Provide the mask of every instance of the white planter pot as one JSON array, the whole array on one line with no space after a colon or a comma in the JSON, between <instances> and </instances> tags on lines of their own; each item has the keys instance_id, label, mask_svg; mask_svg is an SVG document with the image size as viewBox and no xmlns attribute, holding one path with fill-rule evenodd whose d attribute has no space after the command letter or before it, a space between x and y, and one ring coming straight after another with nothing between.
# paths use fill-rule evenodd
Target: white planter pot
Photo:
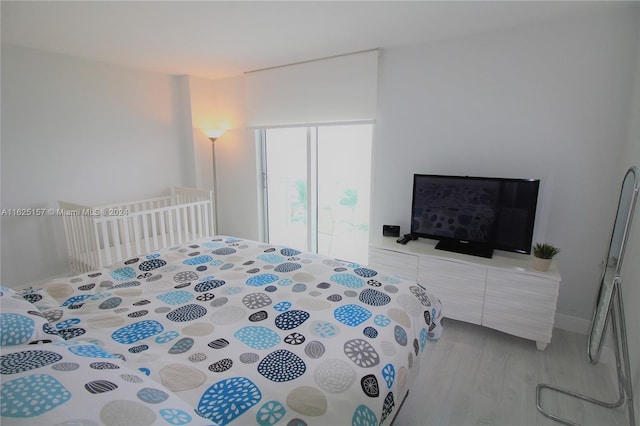
<instances>
[{"instance_id":1,"label":"white planter pot","mask_svg":"<svg viewBox=\"0 0 640 426\"><path fill-rule=\"evenodd\" d=\"M552 261L552 259L544 259L533 256L533 266L536 270L544 272L548 271L549 268Z\"/></svg>"}]
</instances>

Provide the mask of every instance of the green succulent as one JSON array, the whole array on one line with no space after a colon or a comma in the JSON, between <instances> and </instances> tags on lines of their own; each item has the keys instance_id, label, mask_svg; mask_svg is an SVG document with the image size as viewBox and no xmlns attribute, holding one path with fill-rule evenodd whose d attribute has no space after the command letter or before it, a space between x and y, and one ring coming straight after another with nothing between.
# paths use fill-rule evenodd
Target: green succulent
<instances>
[{"instance_id":1,"label":"green succulent","mask_svg":"<svg viewBox=\"0 0 640 426\"><path fill-rule=\"evenodd\" d=\"M534 256L543 259L551 259L560 252L560 249L551 244L545 243L536 243L533 247Z\"/></svg>"}]
</instances>

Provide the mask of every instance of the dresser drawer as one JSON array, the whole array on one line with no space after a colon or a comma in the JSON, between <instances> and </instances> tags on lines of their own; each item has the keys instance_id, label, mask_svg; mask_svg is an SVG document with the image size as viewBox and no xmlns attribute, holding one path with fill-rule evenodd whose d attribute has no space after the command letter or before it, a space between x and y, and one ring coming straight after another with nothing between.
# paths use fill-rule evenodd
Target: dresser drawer
<instances>
[{"instance_id":1,"label":"dresser drawer","mask_svg":"<svg viewBox=\"0 0 640 426\"><path fill-rule=\"evenodd\" d=\"M518 315L511 312L500 311L492 309L487 309L483 315L482 325L491 328L513 335L527 339L534 340L538 342L549 343L551 340L553 325L553 316L539 316L522 314Z\"/></svg>"},{"instance_id":2,"label":"dresser drawer","mask_svg":"<svg viewBox=\"0 0 640 426\"><path fill-rule=\"evenodd\" d=\"M550 342L555 315L557 297L559 289L559 281L534 274L492 269L488 271L485 298L485 308L482 325L492 328L517 336L546 343Z\"/></svg>"},{"instance_id":3,"label":"dresser drawer","mask_svg":"<svg viewBox=\"0 0 640 426\"><path fill-rule=\"evenodd\" d=\"M443 316L476 324L481 324L484 305L484 298L486 274L486 268L480 266L444 259L421 257L419 261L418 274L418 282L433 293L441 300L443 307Z\"/></svg>"},{"instance_id":4,"label":"dresser drawer","mask_svg":"<svg viewBox=\"0 0 640 426\"><path fill-rule=\"evenodd\" d=\"M372 268L383 274L388 273L407 280L416 281L417 277L418 261L418 256L409 254L399 253L388 250L383 250L372 247L369 248L369 263Z\"/></svg>"},{"instance_id":5,"label":"dresser drawer","mask_svg":"<svg viewBox=\"0 0 640 426\"><path fill-rule=\"evenodd\" d=\"M486 268L480 266L449 260L421 257L419 261L418 272L418 279L422 283L443 288L453 288L460 292L480 298L484 298L486 275Z\"/></svg>"}]
</instances>

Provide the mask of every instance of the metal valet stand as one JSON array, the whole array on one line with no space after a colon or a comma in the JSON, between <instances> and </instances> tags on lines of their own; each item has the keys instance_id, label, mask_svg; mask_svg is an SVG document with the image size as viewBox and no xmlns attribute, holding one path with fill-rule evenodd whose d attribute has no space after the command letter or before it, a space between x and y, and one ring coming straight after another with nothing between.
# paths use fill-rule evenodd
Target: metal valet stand
<instances>
[{"instance_id":1,"label":"metal valet stand","mask_svg":"<svg viewBox=\"0 0 640 426\"><path fill-rule=\"evenodd\" d=\"M618 383L619 399L611 403L599 400L576 392L546 384L538 384L536 391L536 407L545 416L564 425L581 426L569 420L550 413L543 408L541 402L541 394L544 389L561 393L594 404L608 408L617 408L627 403L629 425L636 426L636 421L635 417L626 329L621 287L622 280L620 273L626 244L629 234L635 206L638 196L639 177L638 168L634 166L629 169L623 179L618 207L607 258L603 263L603 270L600 289L597 297L590 329L587 352L591 363L596 364L599 360L610 317L612 323L611 327L615 353Z\"/></svg>"}]
</instances>

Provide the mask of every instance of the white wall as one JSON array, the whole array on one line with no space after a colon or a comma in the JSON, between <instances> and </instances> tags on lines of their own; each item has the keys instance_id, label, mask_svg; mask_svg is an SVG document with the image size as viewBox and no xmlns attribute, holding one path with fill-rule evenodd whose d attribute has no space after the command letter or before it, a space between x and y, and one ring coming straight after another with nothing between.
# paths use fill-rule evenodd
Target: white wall
<instances>
[{"instance_id":1,"label":"white wall","mask_svg":"<svg viewBox=\"0 0 640 426\"><path fill-rule=\"evenodd\" d=\"M197 179L199 187L209 188L213 181L213 167L211 159L211 143L203 132L209 129L225 129L225 134L215 142L216 163L215 168L217 180L216 190L218 234L229 235L256 240L260 239L258 207L258 178L256 166L256 146L253 136L253 131L245 128L246 119L245 88L243 76L217 80L211 80L190 76L188 80L196 167L198 171Z\"/></svg>"},{"instance_id":2,"label":"white wall","mask_svg":"<svg viewBox=\"0 0 640 426\"><path fill-rule=\"evenodd\" d=\"M554 243L563 249L557 259L563 278L558 303L558 313L585 327L590 316L599 275L599 263L605 254L617 198L615 191L621 178L619 164L624 145L637 43L637 16L623 11L595 17L583 17L411 47L384 50L380 60L379 85L379 111L374 140L374 166L372 212L372 232L377 235L384 224L400 224L403 232L409 232L412 180L413 173L426 173L535 178L541 178L541 189L534 240Z\"/></svg>"},{"instance_id":3,"label":"white wall","mask_svg":"<svg viewBox=\"0 0 640 426\"><path fill-rule=\"evenodd\" d=\"M220 128L215 121L215 114L211 111L215 108L216 98L215 81L191 76L182 76L185 80L186 90L190 101L185 105L185 109L188 113L190 117L189 121L190 127L187 131L192 141L192 145L194 160L194 169L196 182L195 187L205 189L214 189L214 171L212 163L212 143L205 133L208 130Z\"/></svg>"},{"instance_id":4,"label":"white wall","mask_svg":"<svg viewBox=\"0 0 640 426\"><path fill-rule=\"evenodd\" d=\"M636 418L640 411L640 326L640 279L640 233L640 199L636 207L635 216L632 226L621 274L623 280L622 287L623 300L625 311L630 358L632 382L635 402ZM640 28L636 33L636 52L635 83L633 89L633 99L628 124L628 131L619 172L620 175L629 167L634 165L640 169ZM640 20L640 12L635 18Z\"/></svg>"},{"instance_id":5,"label":"white wall","mask_svg":"<svg viewBox=\"0 0 640 426\"><path fill-rule=\"evenodd\" d=\"M218 221L220 233L256 240L260 239L259 195L261 191L257 166L257 155L254 131L244 127L246 122L246 103L244 77L235 77L217 81L217 92L219 113L223 121L229 122L229 129L220 140L216 141L216 168L218 183L218 192L219 216Z\"/></svg>"},{"instance_id":6,"label":"white wall","mask_svg":"<svg viewBox=\"0 0 640 426\"><path fill-rule=\"evenodd\" d=\"M171 185L192 185L193 178L185 152L180 122L183 118L180 106L183 96L175 78L167 75L146 72L35 50L3 45L1 54L2 104L1 155L2 209L56 207L58 199L89 204L114 202L158 195ZM12 286L67 272L66 249L62 225L59 217L14 217L2 216L2 285Z\"/></svg>"}]
</instances>

